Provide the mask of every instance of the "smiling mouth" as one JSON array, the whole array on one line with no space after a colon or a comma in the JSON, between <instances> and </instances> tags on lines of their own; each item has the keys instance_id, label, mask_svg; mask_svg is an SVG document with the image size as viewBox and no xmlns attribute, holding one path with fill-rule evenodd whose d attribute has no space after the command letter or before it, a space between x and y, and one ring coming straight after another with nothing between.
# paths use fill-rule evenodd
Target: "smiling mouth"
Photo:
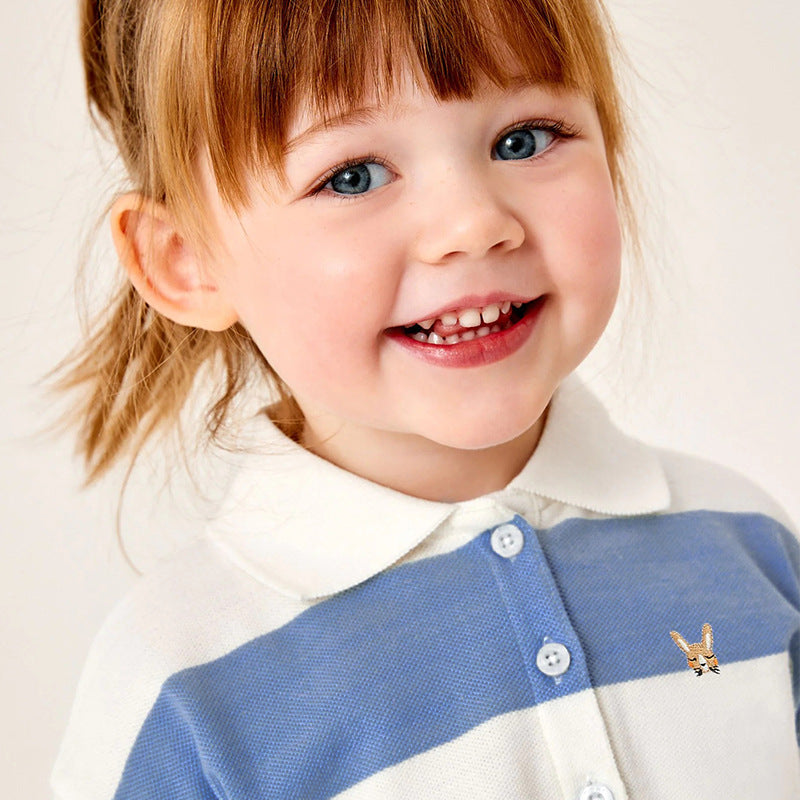
<instances>
[{"instance_id":1,"label":"smiling mouth","mask_svg":"<svg viewBox=\"0 0 800 800\"><path fill-rule=\"evenodd\" d=\"M454 315L447 315L435 320L427 320L410 326L393 329L407 337L424 344L449 346L505 331L513 327L523 319L531 309L539 305L545 296L540 297L526 303L505 303L498 311L498 315L490 324L482 317L486 315L463 315L453 321Z\"/></svg>"}]
</instances>

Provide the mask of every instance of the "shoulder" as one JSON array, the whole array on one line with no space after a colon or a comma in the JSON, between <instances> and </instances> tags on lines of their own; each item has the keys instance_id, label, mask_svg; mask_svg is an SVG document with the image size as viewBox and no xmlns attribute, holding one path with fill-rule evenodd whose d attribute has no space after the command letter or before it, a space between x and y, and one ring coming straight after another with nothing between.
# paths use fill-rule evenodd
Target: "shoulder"
<instances>
[{"instance_id":1,"label":"shoulder","mask_svg":"<svg viewBox=\"0 0 800 800\"><path fill-rule=\"evenodd\" d=\"M797 537L797 528L779 503L755 481L734 469L701 457L665 448L653 447L653 451L658 456L670 489L670 512L702 510L747 514L759 514L770 517Z\"/></svg>"},{"instance_id":2,"label":"shoulder","mask_svg":"<svg viewBox=\"0 0 800 800\"><path fill-rule=\"evenodd\" d=\"M174 554L138 580L128 594L113 608L92 640L75 694L69 721L51 776L51 784L57 798L78 797L85 799L113 796L128 755L143 724L167 680L176 673L219 658L240 645L291 620L301 610L296 602L278 595L233 565L210 541L204 538Z\"/></svg>"},{"instance_id":3,"label":"shoulder","mask_svg":"<svg viewBox=\"0 0 800 800\"><path fill-rule=\"evenodd\" d=\"M218 554L213 544L203 538L159 563L137 581L129 592L110 611L91 644L87 667L92 665L93 659L102 658L107 666L111 659L132 666L141 671L173 672L201 659L213 658L216 651L226 649L231 612L257 596L263 601L263 587L257 587L227 560Z\"/></svg>"}]
</instances>

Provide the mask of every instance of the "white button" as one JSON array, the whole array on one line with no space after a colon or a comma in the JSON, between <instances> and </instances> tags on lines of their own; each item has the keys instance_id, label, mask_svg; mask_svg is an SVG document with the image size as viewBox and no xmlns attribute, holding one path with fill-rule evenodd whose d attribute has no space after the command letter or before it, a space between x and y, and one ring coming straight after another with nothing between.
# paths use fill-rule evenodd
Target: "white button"
<instances>
[{"instance_id":1,"label":"white button","mask_svg":"<svg viewBox=\"0 0 800 800\"><path fill-rule=\"evenodd\" d=\"M561 675L566 672L569 667L571 658L568 650L563 644L556 642L549 642L542 646L537 653L536 664L540 671L549 676L556 676ZM585 797L581 794L581 800Z\"/></svg>"},{"instance_id":2,"label":"white button","mask_svg":"<svg viewBox=\"0 0 800 800\"><path fill-rule=\"evenodd\" d=\"M491 547L495 553L505 558L510 558L517 555L522 550L524 542L524 537L522 531L516 526L510 523L501 525L494 530L491 536Z\"/></svg>"},{"instance_id":3,"label":"white button","mask_svg":"<svg viewBox=\"0 0 800 800\"><path fill-rule=\"evenodd\" d=\"M579 800L614 800L614 796L611 790L606 785L594 783L584 787L580 793Z\"/></svg>"}]
</instances>

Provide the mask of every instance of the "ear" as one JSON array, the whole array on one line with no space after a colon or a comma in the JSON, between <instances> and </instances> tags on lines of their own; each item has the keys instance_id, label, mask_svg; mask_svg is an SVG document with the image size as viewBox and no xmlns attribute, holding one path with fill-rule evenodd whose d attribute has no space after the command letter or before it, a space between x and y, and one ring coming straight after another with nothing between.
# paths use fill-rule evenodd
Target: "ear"
<instances>
[{"instance_id":1,"label":"ear","mask_svg":"<svg viewBox=\"0 0 800 800\"><path fill-rule=\"evenodd\" d=\"M705 647L709 650L713 650L713 634L711 625L708 623L704 623L702 630L703 640Z\"/></svg>"},{"instance_id":2,"label":"ear","mask_svg":"<svg viewBox=\"0 0 800 800\"><path fill-rule=\"evenodd\" d=\"M110 214L112 236L116 250L133 286L146 302L164 316L182 325L217 331L226 329L237 321L237 315L206 270L202 261L178 230L169 211L163 204L134 192L119 197L113 204Z\"/></svg>"},{"instance_id":3,"label":"ear","mask_svg":"<svg viewBox=\"0 0 800 800\"><path fill-rule=\"evenodd\" d=\"M689 645L683 637L679 633L675 631L671 631L670 634L672 638L675 643L682 651L688 655L690 651Z\"/></svg>"}]
</instances>

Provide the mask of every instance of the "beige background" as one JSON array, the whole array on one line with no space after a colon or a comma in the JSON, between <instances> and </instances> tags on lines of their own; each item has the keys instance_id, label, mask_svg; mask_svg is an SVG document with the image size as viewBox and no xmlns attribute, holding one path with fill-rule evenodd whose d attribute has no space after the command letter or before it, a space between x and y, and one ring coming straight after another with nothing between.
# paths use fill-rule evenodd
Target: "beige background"
<instances>
[{"instance_id":1,"label":"beige background","mask_svg":"<svg viewBox=\"0 0 800 800\"><path fill-rule=\"evenodd\" d=\"M652 242L649 261L657 279L659 319L644 347L649 359L609 363L603 351L585 369L624 427L650 441L704 455L739 469L763 485L800 522L800 422L800 321L800 66L795 52L800 33L800 7L790 2L753 3L740 0L612 0L611 7L638 72L636 115L647 155L644 170L652 198L647 216ZM114 512L119 476L88 492L79 492L80 472L68 441L32 438L53 412L52 403L32 384L63 355L78 334L71 285L80 242L118 178L114 166L99 166L107 150L86 123L71 1L45 0L27 4L4 0L0 12L0 132L0 297L0 371L4 387L0 397L2 625L0 763L8 797L48 798L47 780L89 642L108 611L134 581L114 541ZM192 535L195 526L185 492L177 491L175 504L164 494L150 511L147 466L135 481L122 517L129 550L142 569ZM633 350L642 341L638 335L628 338Z\"/></svg>"}]
</instances>

